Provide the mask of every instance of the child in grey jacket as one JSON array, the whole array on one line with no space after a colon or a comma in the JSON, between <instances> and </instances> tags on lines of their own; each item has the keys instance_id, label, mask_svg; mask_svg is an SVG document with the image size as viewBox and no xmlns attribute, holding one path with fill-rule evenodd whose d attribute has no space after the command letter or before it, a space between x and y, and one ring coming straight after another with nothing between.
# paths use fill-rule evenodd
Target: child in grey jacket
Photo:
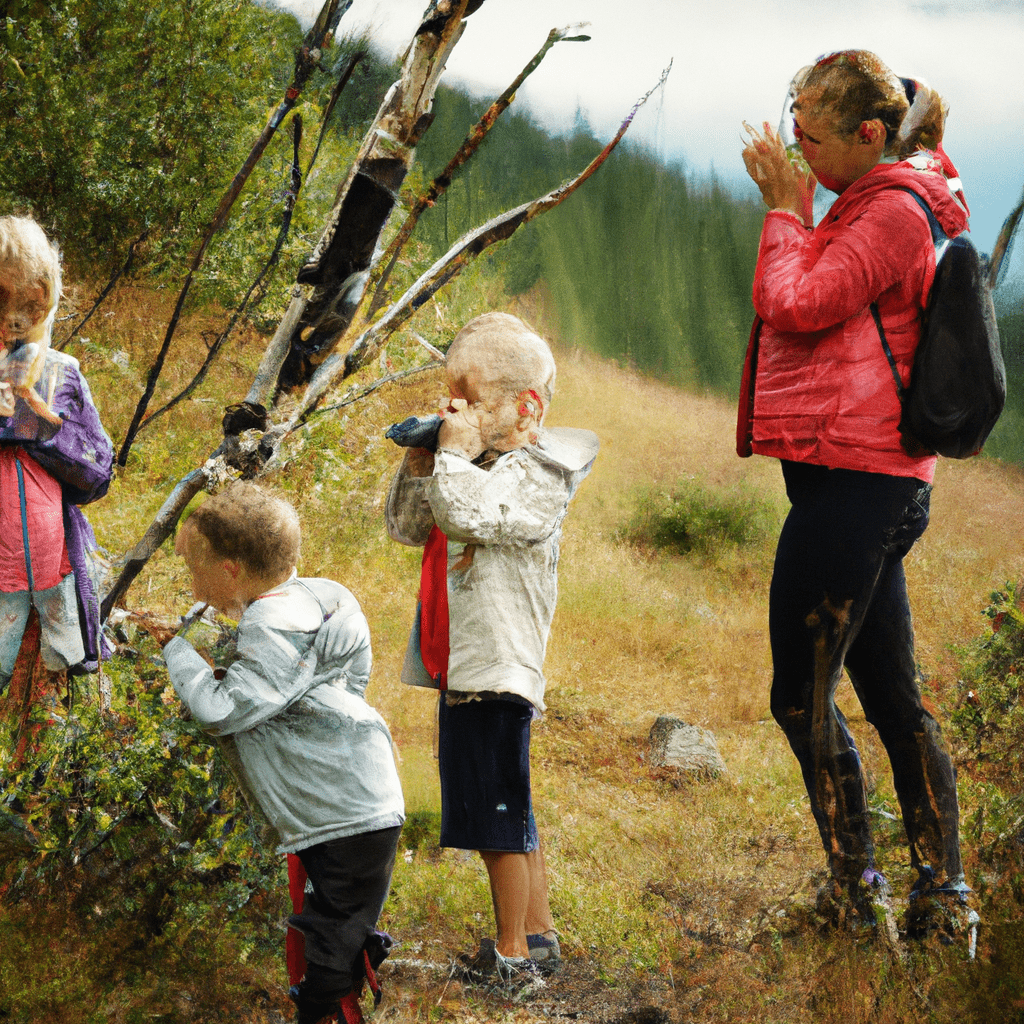
<instances>
[{"instance_id":1,"label":"child in grey jacket","mask_svg":"<svg viewBox=\"0 0 1024 1024\"><path fill-rule=\"evenodd\" d=\"M330 579L299 579L295 572L300 536L297 514L289 504L251 484L237 483L200 505L180 530L176 547L191 572L195 598L238 620L237 658L227 669L214 671L183 637L175 637L163 648L171 682L194 718L207 732L234 740L243 783L279 836L279 852L296 855L308 877L302 910L288 921L305 937L306 974L293 993L299 1008L298 1024L312 1024L338 1015L347 1024L362 1020L358 1000L364 947L372 937L388 891L405 808L387 724L364 699L371 666L369 628L354 596Z\"/></svg>"}]
</instances>

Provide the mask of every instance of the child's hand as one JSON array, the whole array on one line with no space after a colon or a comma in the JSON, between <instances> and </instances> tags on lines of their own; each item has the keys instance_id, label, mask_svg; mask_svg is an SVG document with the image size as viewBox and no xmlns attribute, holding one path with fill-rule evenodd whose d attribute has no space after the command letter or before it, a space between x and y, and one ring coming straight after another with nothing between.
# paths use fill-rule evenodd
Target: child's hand
<instances>
[{"instance_id":1,"label":"child's hand","mask_svg":"<svg viewBox=\"0 0 1024 1024\"><path fill-rule=\"evenodd\" d=\"M5 382L0 382L0 416L4 416L8 417L13 415L15 410L15 398L10 384Z\"/></svg>"},{"instance_id":2,"label":"child's hand","mask_svg":"<svg viewBox=\"0 0 1024 1024\"><path fill-rule=\"evenodd\" d=\"M405 449L403 464L403 469L406 475L412 477L429 477L433 475L435 452L422 448L410 447Z\"/></svg>"},{"instance_id":3,"label":"child's hand","mask_svg":"<svg viewBox=\"0 0 1024 1024\"><path fill-rule=\"evenodd\" d=\"M62 425L62 418L51 410L43 398L39 396L32 386L14 386L13 391L15 396L22 398L37 417L56 426Z\"/></svg>"},{"instance_id":4,"label":"child's hand","mask_svg":"<svg viewBox=\"0 0 1024 1024\"><path fill-rule=\"evenodd\" d=\"M471 460L480 455L486 449L481 429L481 417L464 399L452 398L447 409L442 411L443 418L438 435L438 447L456 452Z\"/></svg>"}]
</instances>

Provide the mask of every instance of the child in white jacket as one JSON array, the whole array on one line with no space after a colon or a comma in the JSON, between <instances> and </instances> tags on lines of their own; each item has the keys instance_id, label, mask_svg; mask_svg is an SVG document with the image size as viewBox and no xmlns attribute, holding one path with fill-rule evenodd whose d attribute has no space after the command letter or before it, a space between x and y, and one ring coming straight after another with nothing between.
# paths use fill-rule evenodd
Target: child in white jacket
<instances>
[{"instance_id":1,"label":"child in white jacket","mask_svg":"<svg viewBox=\"0 0 1024 1024\"><path fill-rule=\"evenodd\" d=\"M445 371L450 397L441 417L408 420L387 434L408 449L389 492L385 518L390 536L401 543L424 547L419 610L403 672L404 682L440 688L438 757L441 788L441 846L479 851L489 874L497 936L481 940L479 953L461 957L469 978L527 985L538 972L557 969L561 954L548 897L546 868L533 810L529 756L531 721L545 709L544 657L557 597L557 570L562 523L575 492L592 467L599 441L590 430L542 426L553 393L556 368L549 346L517 317L492 311L475 318L458 333L448 349Z\"/></svg>"},{"instance_id":2,"label":"child in white jacket","mask_svg":"<svg viewBox=\"0 0 1024 1024\"><path fill-rule=\"evenodd\" d=\"M214 671L183 637L175 637L163 649L172 684L196 721L210 733L234 740L243 783L278 834L280 852L297 855L308 877L302 911L288 922L305 937L306 973L293 995L299 1007L298 1024L336 1019L352 1024L361 1020L356 986L361 987L364 946L372 939L388 890L405 810L387 724L364 699L371 666L369 628L354 596L330 579L299 579L295 572L300 536L297 514L289 504L250 484L237 483L199 506L182 527L175 547L192 573L194 596L238 620L237 658L227 669Z\"/></svg>"}]
</instances>

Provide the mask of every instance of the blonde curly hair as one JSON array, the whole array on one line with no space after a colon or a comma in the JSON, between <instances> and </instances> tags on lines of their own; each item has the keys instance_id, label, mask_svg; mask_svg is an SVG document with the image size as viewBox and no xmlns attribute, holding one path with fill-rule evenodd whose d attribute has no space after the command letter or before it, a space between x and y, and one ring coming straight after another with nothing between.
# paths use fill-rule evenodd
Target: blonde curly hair
<instances>
[{"instance_id":1,"label":"blonde curly hair","mask_svg":"<svg viewBox=\"0 0 1024 1024\"><path fill-rule=\"evenodd\" d=\"M29 217L9 215L0 218L0 289L11 295L16 296L35 286L42 287L48 311L43 321L35 327L29 340L49 344L62 288L61 259L59 250L48 238L36 221Z\"/></svg>"}]
</instances>

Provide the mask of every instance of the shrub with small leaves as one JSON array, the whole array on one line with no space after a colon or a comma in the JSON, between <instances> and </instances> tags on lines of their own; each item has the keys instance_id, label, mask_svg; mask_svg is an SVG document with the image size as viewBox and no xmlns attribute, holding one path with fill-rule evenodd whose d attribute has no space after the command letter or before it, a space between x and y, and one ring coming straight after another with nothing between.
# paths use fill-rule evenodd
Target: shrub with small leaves
<instances>
[{"instance_id":1,"label":"shrub with small leaves","mask_svg":"<svg viewBox=\"0 0 1024 1024\"><path fill-rule=\"evenodd\" d=\"M1024 611L1021 584L1007 583L1004 590L993 592L983 614L989 621L990 627L971 643L956 649L961 661L958 705L952 717L955 738L970 756L985 767L985 772L990 778L1019 785L1021 761L1024 757L1024 708L1021 703L1021 676L1024 671Z\"/></svg>"},{"instance_id":2,"label":"shrub with small leaves","mask_svg":"<svg viewBox=\"0 0 1024 1024\"><path fill-rule=\"evenodd\" d=\"M142 933L155 938L170 926L190 931L211 915L239 910L257 890L279 887L283 859L261 840L260 824L250 814L222 755L197 725L182 718L165 673L146 652L146 642L135 657L117 657L102 668L112 690L111 711L103 711L94 684L64 706L58 703L35 749L0 781L0 884L6 884L8 898L28 897L57 888L74 895L78 906L92 906L108 923L127 918L146 923Z\"/></svg>"},{"instance_id":3,"label":"shrub with small leaves","mask_svg":"<svg viewBox=\"0 0 1024 1024\"><path fill-rule=\"evenodd\" d=\"M777 510L762 498L742 488L731 490L712 490L692 480L679 480L669 491L656 487L647 487L637 492L632 515L618 532L618 539L632 544L663 549L682 554L694 551L707 555L723 545L745 546L761 541L777 526Z\"/></svg>"}]
</instances>

